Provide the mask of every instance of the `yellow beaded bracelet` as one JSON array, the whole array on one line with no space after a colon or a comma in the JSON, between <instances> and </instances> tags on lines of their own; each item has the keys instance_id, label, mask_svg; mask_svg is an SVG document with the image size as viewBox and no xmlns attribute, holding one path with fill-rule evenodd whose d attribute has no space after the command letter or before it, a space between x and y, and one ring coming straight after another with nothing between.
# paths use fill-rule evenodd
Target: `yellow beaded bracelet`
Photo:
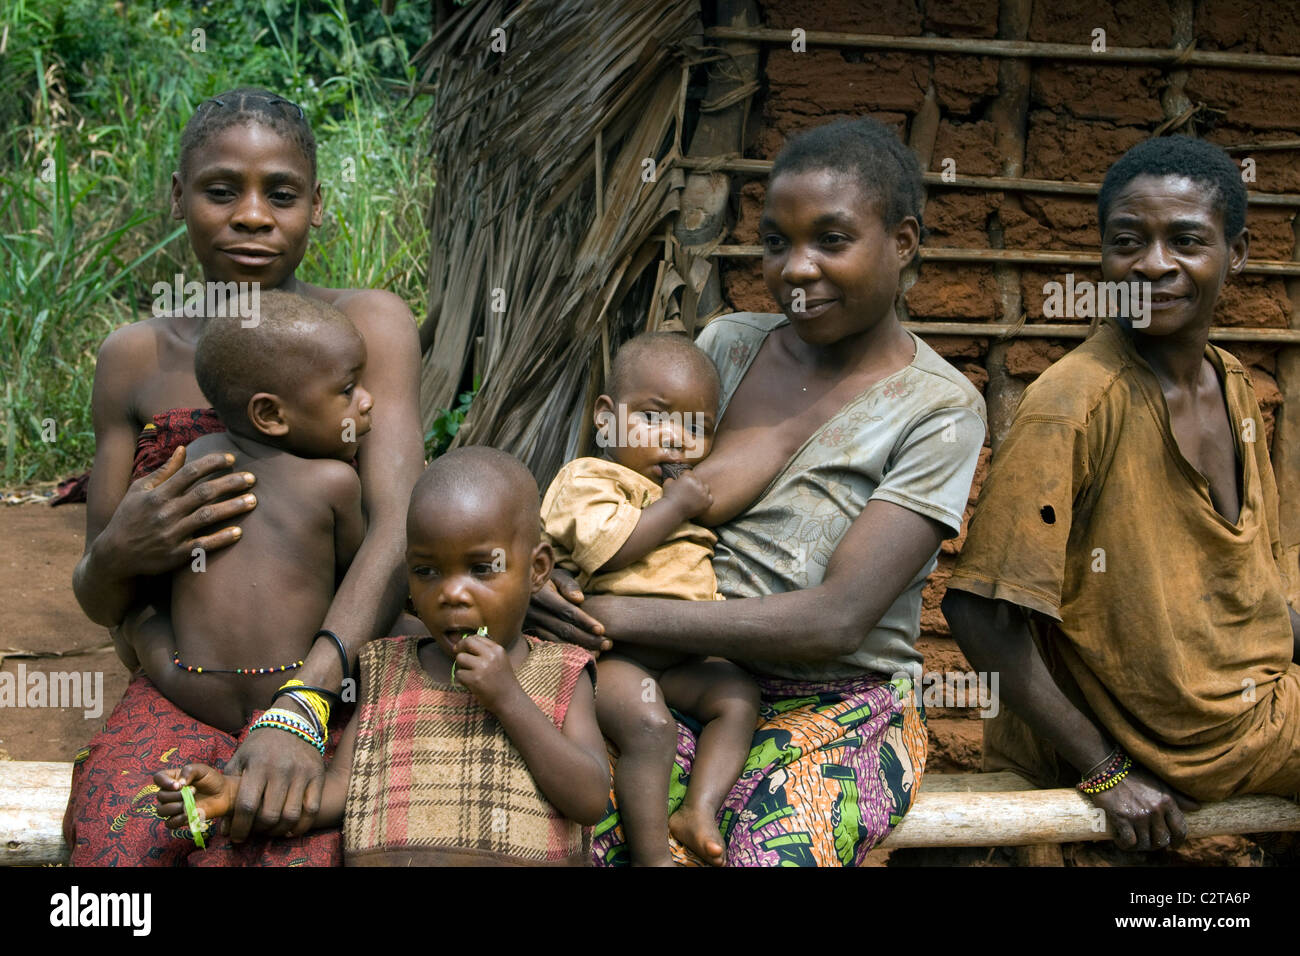
<instances>
[{"instance_id":1,"label":"yellow beaded bracelet","mask_svg":"<svg viewBox=\"0 0 1300 956\"><path fill-rule=\"evenodd\" d=\"M308 690L297 690L295 694L295 699L306 702L314 714L323 733L325 733L330 719L331 711L328 701L319 692ZM308 686L303 681L296 679L290 679L278 690L291 690Z\"/></svg>"},{"instance_id":2,"label":"yellow beaded bracelet","mask_svg":"<svg viewBox=\"0 0 1300 956\"><path fill-rule=\"evenodd\" d=\"M1126 756L1121 764L1114 774L1093 785L1081 784L1078 788L1087 795L1095 795L1107 791L1123 780L1128 774L1132 767L1132 760Z\"/></svg>"}]
</instances>

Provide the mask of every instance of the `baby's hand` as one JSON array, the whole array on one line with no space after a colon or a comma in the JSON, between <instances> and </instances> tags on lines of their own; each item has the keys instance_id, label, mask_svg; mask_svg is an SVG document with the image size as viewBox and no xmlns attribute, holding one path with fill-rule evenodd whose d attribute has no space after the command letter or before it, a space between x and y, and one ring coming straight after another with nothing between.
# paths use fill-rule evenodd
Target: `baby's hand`
<instances>
[{"instance_id":1,"label":"baby's hand","mask_svg":"<svg viewBox=\"0 0 1300 956\"><path fill-rule=\"evenodd\" d=\"M239 781L238 776L226 776L206 764L194 763L178 769L160 771L154 775L154 782L160 789L158 796L158 814L170 829L181 829L189 827L180 790L185 784L194 787L195 805L203 820L210 821L225 817L232 811Z\"/></svg>"},{"instance_id":2,"label":"baby's hand","mask_svg":"<svg viewBox=\"0 0 1300 956\"><path fill-rule=\"evenodd\" d=\"M713 501L709 486L699 478L693 470L688 469L682 472L678 478L665 477L663 484L663 497L680 508L685 518L692 518L706 511Z\"/></svg>"},{"instance_id":3,"label":"baby's hand","mask_svg":"<svg viewBox=\"0 0 1300 956\"><path fill-rule=\"evenodd\" d=\"M494 713L514 695L522 691L504 648L486 636L468 635L456 647L454 678L474 695L485 708Z\"/></svg>"}]
</instances>

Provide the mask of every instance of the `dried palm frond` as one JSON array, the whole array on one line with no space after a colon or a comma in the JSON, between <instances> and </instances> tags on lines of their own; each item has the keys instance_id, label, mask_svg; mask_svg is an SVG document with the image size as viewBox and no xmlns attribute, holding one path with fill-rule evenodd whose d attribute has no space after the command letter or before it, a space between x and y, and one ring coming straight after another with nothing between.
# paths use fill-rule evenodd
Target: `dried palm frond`
<instances>
[{"instance_id":1,"label":"dried palm frond","mask_svg":"<svg viewBox=\"0 0 1300 956\"><path fill-rule=\"evenodd\" d=\"M488 444L519 454L544 484L576 450L590 423L582 421L615 344L645 327L652 305L663 271L654 264L665 248L664 229L676 212L683 180L671 162L679 150L684 64L699 44L699 0L563 0L479 1L455 15L417 56L427 82L436 77L439 92L429 117L437 181L431 210L430 311L421 336L425 349L421 404L426 423L452 401L474 360L475 341L481 337L482 387L455 443ZM652 160L654 177L642 174Z\"/></svg>"}]
</instances>

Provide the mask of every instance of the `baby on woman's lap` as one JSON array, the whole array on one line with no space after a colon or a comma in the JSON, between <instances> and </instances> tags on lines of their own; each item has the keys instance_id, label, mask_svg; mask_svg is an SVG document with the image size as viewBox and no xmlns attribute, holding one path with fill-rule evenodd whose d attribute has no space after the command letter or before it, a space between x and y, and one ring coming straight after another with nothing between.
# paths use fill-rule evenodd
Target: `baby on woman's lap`
<instances>
[{"instance_id":1,"label":"baby on woman's lap","mask_svg":"<svg viewBox=\"0 0 1300 956\"><path fill-rule=\"evenodd\" d=\"M141 657L146 674L170 701L203 723L238 733L301 663L365 532L359 477L349 463L370 426L371 397L358 383L365 364L365 342L342 313L321 302L274 290L261 295L259 322L248 326L239 318L209 318L196 348L195 367L199 383L227 430L198 438L186 449L191 459L215 452L230 456L233 468L257 471L257 507L242 520L240 547L196 554L193 562L171 574L171 619L175 635L174 648L151 642Z\"/></svg>"}]
</instances>

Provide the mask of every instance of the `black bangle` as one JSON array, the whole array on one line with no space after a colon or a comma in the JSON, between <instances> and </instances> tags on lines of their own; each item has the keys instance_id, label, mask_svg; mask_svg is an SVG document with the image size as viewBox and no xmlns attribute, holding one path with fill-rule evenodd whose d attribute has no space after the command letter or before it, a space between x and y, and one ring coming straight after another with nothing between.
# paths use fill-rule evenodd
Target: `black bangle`
<instances>
[{"instance_id":1,"label":"black bangle","mask_svg":"<svg viewBox=\"0 0 1300 956\"><path fill-rule=\"evenodd\" d=\"M294 692L316 692L330 699L335 706L342 704L341 696L337 693L323 688L304 685L295 685L280 688L273 694L272 701L273 704L280 696Z\"/></svg>"},{"instance_id":2,"label":"black bangle","mask_svg":"<svg viewBox=\"0 0 1300 956\"><path fill-rule=\"evenodd\" d=\"M333 641L340 658L342 673L342 682L341 687L346 688L350 678L349 658L345 646L340 638L333 632L327 629L320 629L313 638L313 644L322 637L327 637Z\"/></svg>"}]
</instances>

